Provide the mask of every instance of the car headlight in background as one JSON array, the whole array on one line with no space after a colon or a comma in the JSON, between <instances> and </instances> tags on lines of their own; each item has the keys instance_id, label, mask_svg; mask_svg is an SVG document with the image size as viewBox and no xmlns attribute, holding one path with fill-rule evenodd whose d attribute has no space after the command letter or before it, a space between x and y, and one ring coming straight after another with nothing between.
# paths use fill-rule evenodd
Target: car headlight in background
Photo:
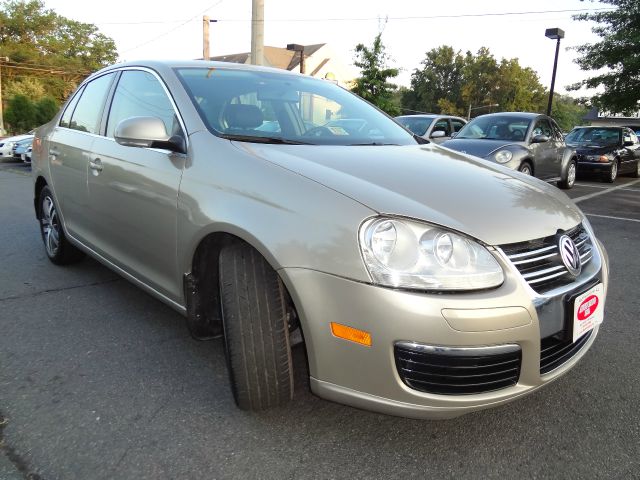
<instances>
[{"instance_id":1,"label":"car headlight in background","mask_svg":"<svg viewBox=\"0 0 640 480\"><path fill-rule=\"evenodd\" d=\"M509 162L513 157L513 155L511 151L505 150L501 150L496 153L494 157L497 162L502 164L505 163Z\"/></svg>"},{"instance_id":2,"label":"car headlight in background","mask_svg":"<svg viewBox=\"0 0 640 480\"><path fill-rule=\"evenodd\" d=\"M360 229L360 246L366 266L374 282L382 286L423 290L472 290L496 287L503 283L504 277L502 269L496 260L488 250L477 242L460 234L438 227L410 220L382 217L367 220Z\"/></svg>"}]
</instances>

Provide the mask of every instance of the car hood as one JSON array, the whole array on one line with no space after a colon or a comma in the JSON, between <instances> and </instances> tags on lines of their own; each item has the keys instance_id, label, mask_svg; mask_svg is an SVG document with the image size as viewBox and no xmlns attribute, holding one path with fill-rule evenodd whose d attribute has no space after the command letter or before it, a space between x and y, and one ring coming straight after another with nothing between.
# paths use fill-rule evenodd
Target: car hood
<instances>
[{"instance_id":1,"label":"car hood","mask_svg":"<svg viewBox=\"0 0 640 480\"><path fill-rule=\"evenodd\" d=\"M485 158L497 150L504 147L512 145L523 146L523 142L517 142L501 140L477 139L453 139L443 142L442 146L464 153L476 156L481 158Z\"/></svg>"},{"instance_id":2,"label":"car hood","mask_svg":"<svg viewBox=\"0 0 640 480\"><path fill-rule=\"evenodd\" d=\"M603 146L593 145L585 145L567 144L568 147L572 148L580 155L600 155L613 152L618 148L614 145Z\"/></svg>"},{"instance_id":3,"label":"car hood","mask_svg":"<svg viewBox=\"0 0 640 480\"><path fill-rule=\"evenodd\" d=\"M578 208L559 190L541 181L486 161L453 152L434 145L389 146L293 146L233 142L239 149L304 176L353 199L379 213L410 217L447 227L467 234L491 245L511 243L553 235L560 229L565 230L576 226L584 218Z\"/></svg>"}]
</instances>

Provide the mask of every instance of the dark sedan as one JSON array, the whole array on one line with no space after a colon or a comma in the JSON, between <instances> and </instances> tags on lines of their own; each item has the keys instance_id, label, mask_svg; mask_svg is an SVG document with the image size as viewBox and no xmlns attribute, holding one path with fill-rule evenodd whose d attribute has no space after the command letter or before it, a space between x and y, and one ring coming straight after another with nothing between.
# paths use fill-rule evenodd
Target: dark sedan
<instances>
[{"instance_id":1,"label":"dark sedan","mask_svg":"<svg viewBox=\"0 0 640 480\"><path fill-rule=\"evenodd\" d=\"M529 175L533 175L547 181L557 181L560 188L572 188L576 176L577 158L574 151L566 147L562 132L554 120L547 116L535 113L505 112L483 115L475 118L462 128L455 138L443 143L445 147L495 162Z\"/></svg>"},{"instance_id":2,"label":"dark sedan","mask_svg":"<svg viewBox=\"0 0 640 480\"><path fill-rule=\"evenodd\" d=\"M613 182L619 174L628 173L637 178L640 174L640 143L634 131L626 127L576 127L566 136L566 144L576 149L578 160L578 173L593 173L602 175L606 181Z\"/></svg>"}]
</instances>

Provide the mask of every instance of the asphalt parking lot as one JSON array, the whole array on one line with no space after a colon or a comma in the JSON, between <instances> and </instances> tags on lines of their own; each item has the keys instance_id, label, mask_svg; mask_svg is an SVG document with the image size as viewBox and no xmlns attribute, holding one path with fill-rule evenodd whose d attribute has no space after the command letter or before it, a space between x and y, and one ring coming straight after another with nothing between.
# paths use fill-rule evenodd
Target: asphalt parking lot
<instances>
[{"instance_id":1,"label":"asphalt parking lot","mask_svg":"<svg viewBox=\"0 0 640 480\"><path fill-rule=\"evenodd\" d=\"M604 322L597 341L579 365L557 382L515 403L446 421L419 421L374 414L322 400L310 394L300 345L294 351L296 389L294 402L289 407L255 415L235 409L229 388L221 341L199 342L190 338L181 316L89 258L74 267L57 268L47 260L33 213L30 175L24 166L0 164L0 479L29 478L47 479L326 478L640 478L640 340L638 286L640 275L640 180L621 176L613 185L582 178L569 194L587 214L611 258L611 281Z\"/></svg>"}]
</instances>

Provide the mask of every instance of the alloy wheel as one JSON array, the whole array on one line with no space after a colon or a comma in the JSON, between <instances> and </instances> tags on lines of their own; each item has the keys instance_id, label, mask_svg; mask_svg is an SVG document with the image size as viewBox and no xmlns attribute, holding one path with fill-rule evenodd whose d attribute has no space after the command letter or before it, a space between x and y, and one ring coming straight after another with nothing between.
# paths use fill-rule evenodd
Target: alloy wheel
<instances>
[{"instance_id":1,"label":"alloy wheel","mask_svg":"<svg viewBox=\"0 0 640 480\"><path fill-rule=\"evenodd\" d=\"M50 257L55 257L58 251L60 244L60 226L57 213L54 202L50 196L45 196L42 202L41 227L45 245L47 252Z\"/></svg>"},{"instance_id":2,"label":"alloy wheel","mask_svg":"<svg viewBox=\"0 0 640 480\"><path fill-rule=\"evenodd\" d=\"M570 188L574 185L576 177L576 166L575 162L571 162L569 165L567 173L567 184Z\"/></svg>"}]
</instances>

